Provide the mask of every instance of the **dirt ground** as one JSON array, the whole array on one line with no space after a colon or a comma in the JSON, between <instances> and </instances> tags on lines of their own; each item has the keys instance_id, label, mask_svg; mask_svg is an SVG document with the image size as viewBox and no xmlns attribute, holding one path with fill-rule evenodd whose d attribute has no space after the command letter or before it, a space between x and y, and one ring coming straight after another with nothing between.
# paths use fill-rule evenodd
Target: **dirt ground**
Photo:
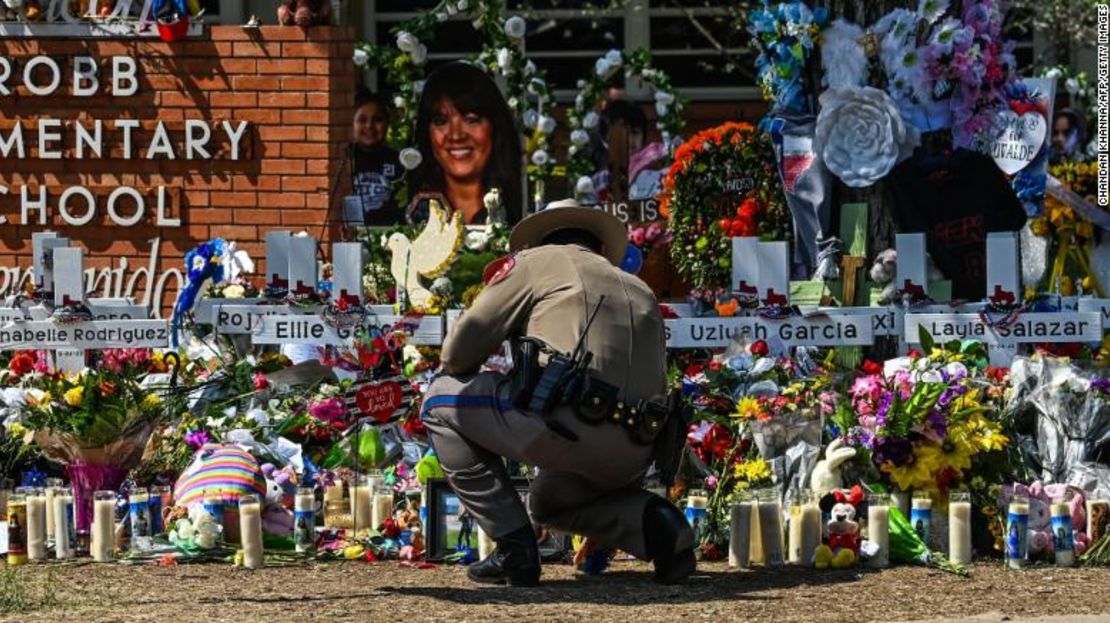
<instances>
[{"instance_id":1,"label":"dirt ground","mask_svg":"<svg viewBox=\"0 0 1110 623\"><path fill-rule=\"evenodd\" d=\"M468 582L461 567L406 568L393 561L371 564L350 562L247 571L224 565L142 566L25 566L6 576L2 591L9 593L8 610L0 620L24 623L51 621L97 622L180 621L228 622L333 620L342 621L557 621L570 620L631 622L752 620L783 621L903 621L946 618L1003 621L1053 616L1057 621L1093 621L1110 620L1110 569L1076 569L1036 568L1020 572L1007 571L997 563L974 564L970 579L918 567L903 567L877 572L863 570L823 571L792 569L731 572L721 563L701 564L697 576L685 587L659 587L650 583L647 564L618 561L602 577L577 577L570 565L545 566L543 585L535 590L477 586ZM23 592L23 613L10 610L13 585Z\"/></svg>"}]
</instances>

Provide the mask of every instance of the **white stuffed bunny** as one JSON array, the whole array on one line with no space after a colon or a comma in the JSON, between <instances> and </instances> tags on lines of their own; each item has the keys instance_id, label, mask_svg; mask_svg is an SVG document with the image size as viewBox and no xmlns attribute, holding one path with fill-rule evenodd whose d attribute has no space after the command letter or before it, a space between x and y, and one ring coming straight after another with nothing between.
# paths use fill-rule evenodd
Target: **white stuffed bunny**
<instances>
[{"instance_id":1,"label":"white stuffed bunny","mask_svg":"<svg viewBox=\"0 0 1110 623\"><path fill-rule=\"evenodd\" d=\"M840 471L840 466L856 456L856 448L846 447L844 438L840 437L834 440L827 446L824 459L820 461L815 465L810 477L810 489L819 495L823 495L831 491L843 488L843 481Z\"/></svg>"}]
</instances>

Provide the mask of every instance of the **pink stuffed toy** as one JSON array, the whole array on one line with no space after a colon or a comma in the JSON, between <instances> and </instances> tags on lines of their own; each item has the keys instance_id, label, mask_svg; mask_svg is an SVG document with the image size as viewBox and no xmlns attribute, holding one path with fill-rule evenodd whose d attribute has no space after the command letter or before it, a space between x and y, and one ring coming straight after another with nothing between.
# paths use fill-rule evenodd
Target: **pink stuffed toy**
<instances>
[{"instance_id":1,"label":"pink stuffed toy","mask_svg":"<svg viewBox=\"0 0 1110 623\"><path fill-rule=\"evenodd\" d=\"M1088 539L1083 529L1086 524L1085 501L1085 492L1081 489L1064 484L1044 484L1038 480L1029 485L1017 483L1003 487L1000 500L1001 508L1007 509L1010 499L1015 496L1028 496L1030 509L1029 522L1029 553L1032 558L1050 557L1054 555L1054 547L1051 532L1051 520L1050 507L1054 499L1061 498L1067 500L1071 514L1074 539L1073 548L1077 557L1085 552L1089 544Z\"/></svg>"}]
</instances>

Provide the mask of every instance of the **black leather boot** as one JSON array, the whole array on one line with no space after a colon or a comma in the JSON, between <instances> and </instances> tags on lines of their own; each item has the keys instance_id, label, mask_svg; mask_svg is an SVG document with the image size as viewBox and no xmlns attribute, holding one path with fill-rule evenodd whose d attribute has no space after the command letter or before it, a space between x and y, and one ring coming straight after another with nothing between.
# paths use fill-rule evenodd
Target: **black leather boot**
<instances>
[{"instance_id":1,"label":"black leather boot","mask_svg":"<svg viewBox=\"0 0 1110 623\"><path fill-rule=\"evenodd\" d=\"M472 581L489 584L507 584L511 586L524 586L529 587L538 585L541 568L541 562L535 534L530 524L496 540L496 549L486 558L468 566L467 575Z\"/></svg>"},{"instance_id":2,"label":"black leather boot","mask_svg":"<svg viewBox=\"0 0 1110 623\"><path fill-rule=\"evenodd\" d=\"M644 521L645 538L648 554L654 565L654 581L661 584L680 584L696 569L694 534L684 515L671 504L660 500L649 503L645 512Z\"/></svg>"}]
</instances>

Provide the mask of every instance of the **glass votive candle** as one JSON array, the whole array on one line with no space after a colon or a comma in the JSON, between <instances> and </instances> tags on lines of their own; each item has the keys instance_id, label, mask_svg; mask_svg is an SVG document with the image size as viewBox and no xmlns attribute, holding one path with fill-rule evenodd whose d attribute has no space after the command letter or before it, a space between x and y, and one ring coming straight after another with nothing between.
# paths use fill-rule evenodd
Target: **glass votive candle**
<instances>
[{"instance_id":1,"label":"glass votive candle","mask_svg":"<svg viewBox=\"0 0 1110 623\"><path fill-rule=\"evenodd\" d=\"M91 528L90 553L95 562L109 562L114 559L115 543L115 510L117 496L115 491L102 490L94 492L93 519Z\"/></svg>"}]
</instances>

